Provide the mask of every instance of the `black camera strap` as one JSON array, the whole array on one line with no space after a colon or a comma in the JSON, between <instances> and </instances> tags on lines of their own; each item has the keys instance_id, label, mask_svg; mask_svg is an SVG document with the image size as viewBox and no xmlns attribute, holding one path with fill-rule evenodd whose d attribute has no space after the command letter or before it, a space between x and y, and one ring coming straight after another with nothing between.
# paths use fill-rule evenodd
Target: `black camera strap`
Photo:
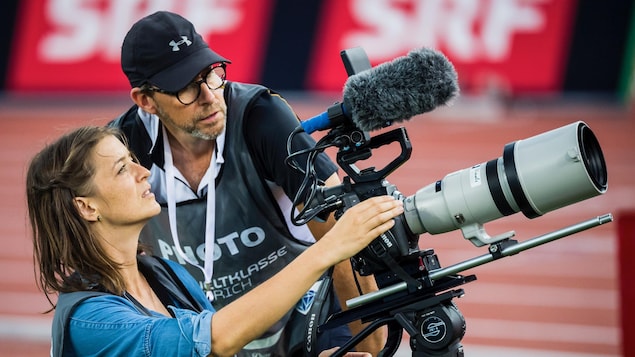
<instances>
[{"instance_id":1,"label":"black camera strap","mask_svg":"<svg viewBox=\"0 0 635 357\"><path fill-rule=\"evenodd\" d=\"M415 291L421 289L422 283L420 282L405 271L401 265L393 258L389 251L387 247L378 240L374 240L368 247L374 254L378 258L379 258L384 265L385 266L407 284L409 291Z\"/></svg>"},{"instance_id":2,"label":"black camera strap","mask_svg":"<svg viewBox=\"0 0 635 357\"><path fill-rule=\"evenodd\" d=\"M306 330L306 343L304 344L305 354L306 357L317 357L320 351L316 351L317 347L318 332L318 328L323 321L328 317L324 314L329 310L324 308L329 306L325 303L329 297L330 290L331 292L333 268L332 266L325 274L319 287L315 294L315 297L308 314L306 321L305 332Z\"/></svg>"}]
</instances>

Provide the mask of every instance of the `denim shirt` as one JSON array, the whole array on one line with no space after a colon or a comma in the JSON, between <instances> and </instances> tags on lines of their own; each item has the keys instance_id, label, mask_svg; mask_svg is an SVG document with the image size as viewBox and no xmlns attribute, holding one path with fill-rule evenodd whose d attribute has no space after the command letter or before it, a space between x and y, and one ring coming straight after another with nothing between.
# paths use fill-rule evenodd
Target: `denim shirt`
<instances>
[{"instance_id":1,"label":"denim shirt","mask_svg":"<svg viewBox=\"0 0 635 357\"><path fill-rule=\"evenodd\" d=\"M69 356L206 356L211 353L211 319L215 311L194 279L178 264L169 261L170 266L181 279L187 290L206 309L200 313L175 306L168 306L174 313L175 319L152 311L149 315L138 310L132 302L121 296L106 294L87 299L79 303L72 312L67 324L64 355Z\"/></svg>"}]
</instances>

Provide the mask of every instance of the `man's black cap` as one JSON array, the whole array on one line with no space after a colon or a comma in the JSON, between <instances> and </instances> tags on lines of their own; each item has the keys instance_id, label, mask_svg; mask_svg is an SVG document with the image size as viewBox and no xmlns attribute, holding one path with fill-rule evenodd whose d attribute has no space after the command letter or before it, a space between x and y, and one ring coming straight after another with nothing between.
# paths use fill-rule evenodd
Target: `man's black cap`
<instances>
[{"instance_id":1,"label":"man's black cap","mask_svg":"<svg viewBox=\"0 0 635 357\"><path fill-rule=\"evenodd\" d=\"M214 63L224 62L229 63L232 62L211 50L200 34L197 33L192 23L178 14L164 11L160 11L144 17L133 25L124 39L121 54L121 66L132 87L138 87L145 83L149 83L169 92L177 92L191 82L200 71Z\"/></svg>"}]
</instances>

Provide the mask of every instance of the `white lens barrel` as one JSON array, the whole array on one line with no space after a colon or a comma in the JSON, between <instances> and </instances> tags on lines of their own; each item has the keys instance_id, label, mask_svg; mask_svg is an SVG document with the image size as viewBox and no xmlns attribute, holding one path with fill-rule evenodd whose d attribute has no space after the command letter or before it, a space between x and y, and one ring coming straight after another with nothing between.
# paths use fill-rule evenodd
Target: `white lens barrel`
<instances>
[{"instance_id":1,"label":"white lens barrel","mask_svg":"<svg viewBox=\"0 0 635 357\"><path fill-rule=\"evenodd\" d=\"M601 194L607 191L607 175L605 162L596 137L585 123L577 122L533 137L510 144L505 147L503 157L506 174L515 199L521 210L529 219L546 213Z\"/></svg>"},{"instance_id":2,"label":"white lens barrel","mask_svg":"<svg viewBox=\"0 0 635 357\"><path fill-rule=\"evenodd\" d=\"M404 199L405 216L409 229L416 234L428 232L434 234L455 230L474 223L481 224L521 211L529 218L534 218L546 213L601 194L607 191L607 171L605 161L597 138L584 122L580 121L522 140L507 144L500 158L449 174L441 180L422 188L415 194Z\"/></svg>"}]
</instances>

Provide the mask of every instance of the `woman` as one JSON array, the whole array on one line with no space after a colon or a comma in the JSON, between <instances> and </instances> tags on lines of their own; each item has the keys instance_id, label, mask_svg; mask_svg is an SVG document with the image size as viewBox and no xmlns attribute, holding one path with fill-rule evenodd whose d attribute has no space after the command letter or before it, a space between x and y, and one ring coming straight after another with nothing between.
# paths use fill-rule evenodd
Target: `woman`
<instances>
[{"instance_id":1,"label":"woman","mask_svg":"<svg viewBox=\"0 0 635 357\"><path fill-rule=\"evenodd\" d=\"M329 267L355 254L395 224L392 218L404 212L400 201L387 196L371 198L349 209L322 239L310 247L282 271L249 293L218 311L214 310L193 278L178 264L144 254L139 248L139 235L145 223L161 211L148 184L149 171L136 163L119 132L114 129L101 127L83 127L63 136L34 157L27 172L27 201L34 242L34 255L40 271L39 284L46 295L59 293L54 319L52 348L55 355L83 356L98 355L207 356L231 356L281 318ZM328 350L320 355L328 355L334 351Z\"/></svg>"}]
</instances>

